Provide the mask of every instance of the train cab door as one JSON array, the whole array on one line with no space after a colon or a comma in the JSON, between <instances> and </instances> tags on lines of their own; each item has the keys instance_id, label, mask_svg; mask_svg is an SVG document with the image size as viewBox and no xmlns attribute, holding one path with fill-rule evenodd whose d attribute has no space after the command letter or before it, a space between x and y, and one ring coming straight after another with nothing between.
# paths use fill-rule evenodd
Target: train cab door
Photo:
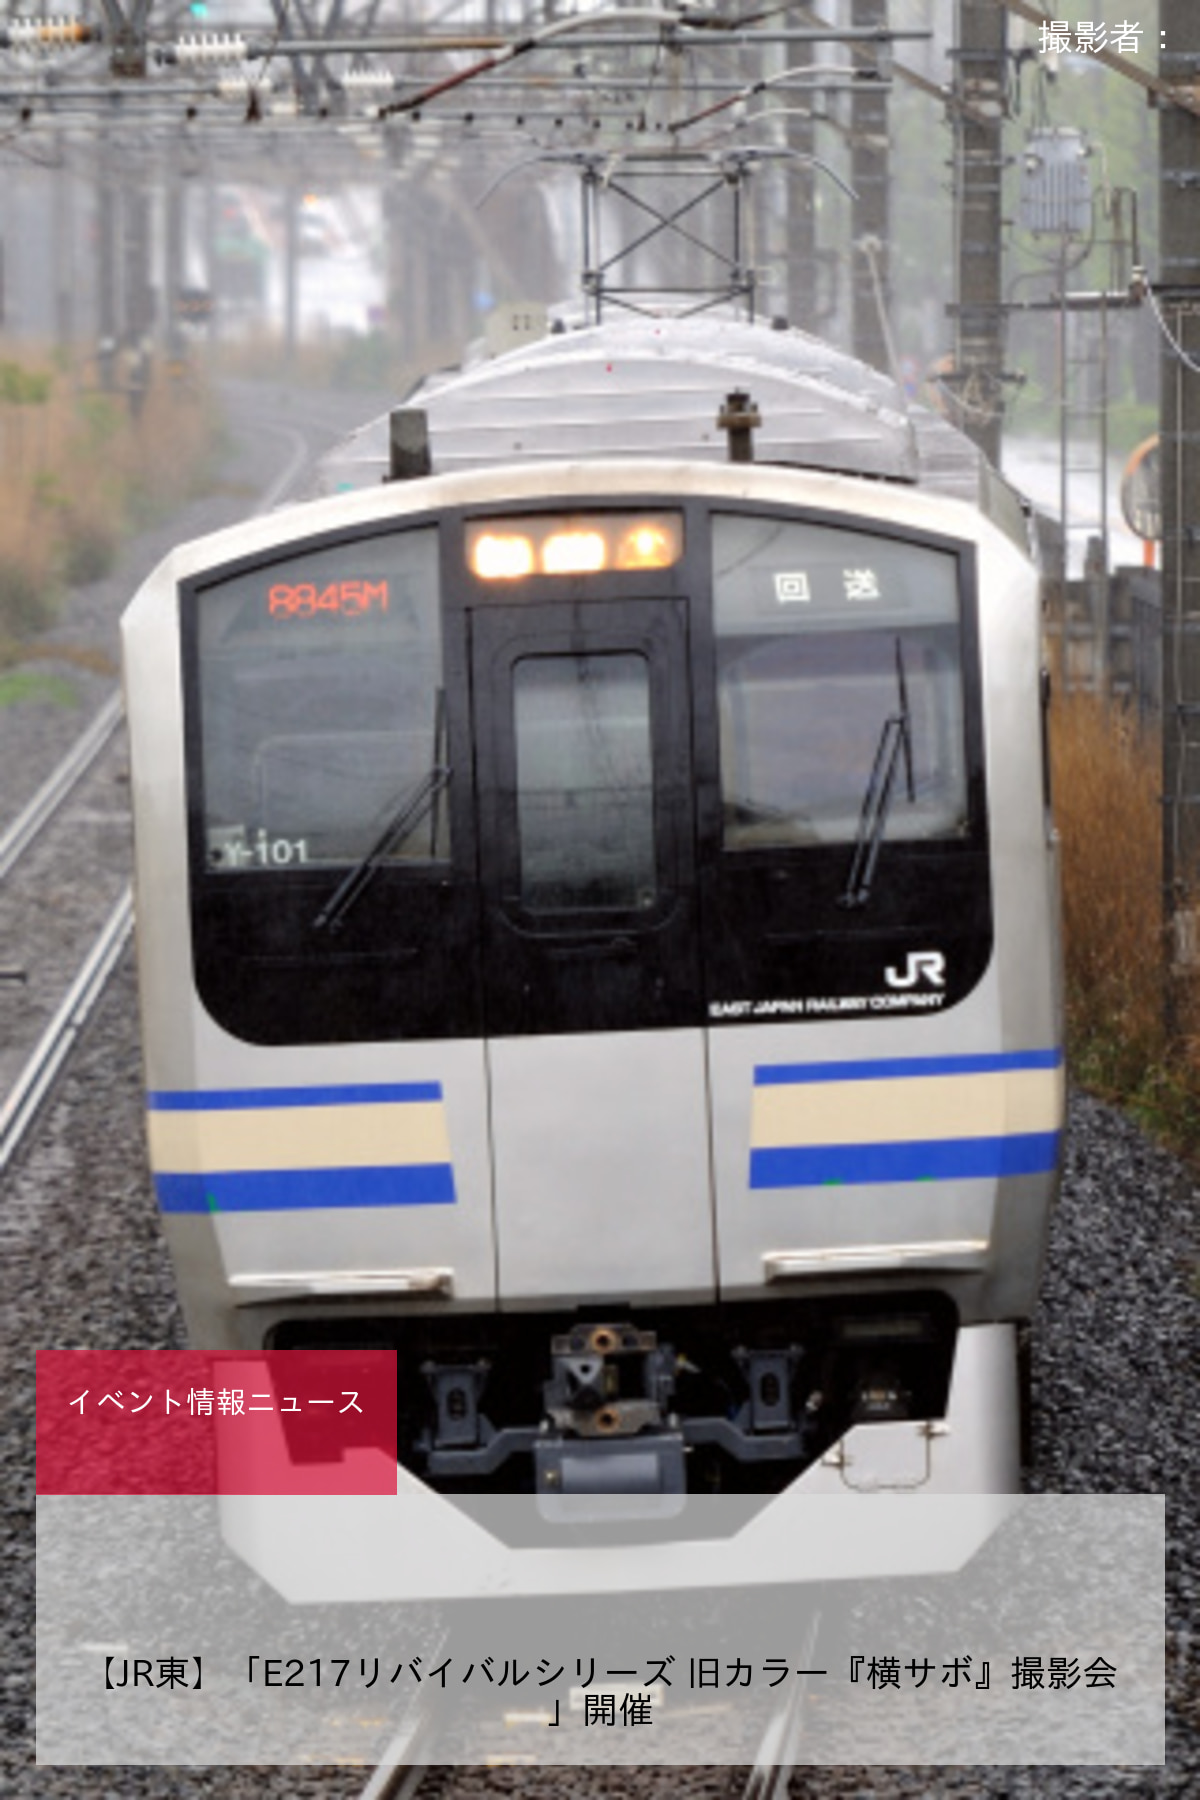
<instances>
[{"instance_id":1,"label":"train cab door","mask_svg":"<svg viewBox=\"0 0 1200 1800\"><path fill-rule=\"evenodd\" d=\"M696 891L686 600L675 597L478 606L469 613L481 907L482 985L490 1090L499 1291L505 1303L602 1301L609 1296L699 1297L712 1294L715 1282Z\"/></svg>"}]
</instances>

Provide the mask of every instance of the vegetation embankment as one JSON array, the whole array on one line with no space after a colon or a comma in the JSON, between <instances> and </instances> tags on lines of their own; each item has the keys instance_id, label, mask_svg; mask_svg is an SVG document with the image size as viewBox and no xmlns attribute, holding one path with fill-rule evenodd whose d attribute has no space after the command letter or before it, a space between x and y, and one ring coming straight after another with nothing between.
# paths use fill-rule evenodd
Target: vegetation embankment
<instances>
[{"instance_id":1,"label":"vegetation embankment","mask_svg":"<svg viewBox=\"0 0 1200 1800\"><path fill-rule=\"evenodd\" d=\"M217 438L213 412L203 393L151 369L115 370L111 392L96 385L94 368L73 368L65 360L0 345L0 671L37 655L36 637L52 625L65 587L102 578L114 566L124 534L147 524L204 486Z\"/></svg>"},{"instance_id":2,"label":"vegetation embankment","mask_svg":"<svg viewBox=\"0 0 1200 1800\"><path fill-rule=\"evenodd\" d=\"M1158 743L1125 714L1079 692L1055 701L1052 738L1055 807L1062 840L1063 901L1066 948L1068 1053L1075 1079L1104 1098L1119 1102L1176 1149L1192 1156L1200 1155L1200 993L1196 977L1165 974L1161 839L1161 773ZM1177 1029L1169 1037L1165 1021L1166 982L1170 981Z\"/></svg>"}]
</instances>

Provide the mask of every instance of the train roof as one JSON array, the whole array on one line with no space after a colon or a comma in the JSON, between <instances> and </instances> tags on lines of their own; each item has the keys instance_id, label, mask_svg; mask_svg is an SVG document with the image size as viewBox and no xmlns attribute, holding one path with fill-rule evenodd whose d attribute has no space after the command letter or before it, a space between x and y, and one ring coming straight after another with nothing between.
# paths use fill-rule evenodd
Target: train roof
<instances>
[{"instance_id":1,"label":"train roof","mask_svg":"<svg viewBox=\"0 0 1200 1800\"><path fill-rule=\"evenodd\" d=\"M628 317L572 329L564 320L539 341L426 378L405 401L427 414L433 471L439 474L533 461L639 457L728 461L727 439L716 419L728 392L748 392L763 419L753 438L756 461L904 482L975 504L1026 548L1029 536L1018 498L969 439L929 409L908 403L891 379L813 336L789 329L707 314L700 317ZM375 484L388 472L388 417L383 414L344 440L322 461L321 490L329 492Z\"/></svg>"}]
</instances>

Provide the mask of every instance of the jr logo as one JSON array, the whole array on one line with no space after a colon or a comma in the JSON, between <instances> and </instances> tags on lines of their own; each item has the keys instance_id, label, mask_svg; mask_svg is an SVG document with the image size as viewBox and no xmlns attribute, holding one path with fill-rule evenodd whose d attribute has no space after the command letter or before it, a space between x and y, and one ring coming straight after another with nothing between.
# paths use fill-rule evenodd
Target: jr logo
<instances>
[{"instance_id":1,"label":"jr logo","mask_svg":"<svg viewBox=\"0 0 1200 1800\"><path fill-rule=\"evenodd\" d=\"M922 981L939 988L945 986L945 958L940 952L909 952L903 973L892 967L886 968L884 976L886 984L893 989L911 989Z\"/></svg>"}]
</instances>

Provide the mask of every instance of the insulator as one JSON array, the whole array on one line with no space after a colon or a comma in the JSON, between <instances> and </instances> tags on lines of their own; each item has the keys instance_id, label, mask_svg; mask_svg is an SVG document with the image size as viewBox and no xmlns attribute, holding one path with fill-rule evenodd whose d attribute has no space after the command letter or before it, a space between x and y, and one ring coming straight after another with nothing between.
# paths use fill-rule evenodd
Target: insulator
<instances>
[{"instance_id":1,"label":"insulator","mask_svg":"<svg viewBox=\"0 0 1200 1800\"><path fill-rule=\"evenodd\" d=\"M94 35L91 27L79 19L62 17L50 19L15 19L0 28L0 42L15 50L44 51L69 48L92 41Z\"/></svg>"},{"instance_id":2,"label":"insulator","mask_svg":"<svg viewBox=\"0 0 1200 1800\"><path fill-rule=\"evenodd\" d=\"M342 87L349 93L367 94L391 91L394 87L394 77L387 71L375 69L350 71L341 77Z\"/></svg>"},{"instance_id":3,"label":"insulator","mask_svg":"<svg viewBox=\"0 0 1200 1800\"><path fill-rule=\"evenodd\" d=\"M245 61L247 54L247 39L240 33L207 33L180 37L174 46L174 58L179 66L195 66L203 64L230 64Z\"/></svg>"}]
</instances>

